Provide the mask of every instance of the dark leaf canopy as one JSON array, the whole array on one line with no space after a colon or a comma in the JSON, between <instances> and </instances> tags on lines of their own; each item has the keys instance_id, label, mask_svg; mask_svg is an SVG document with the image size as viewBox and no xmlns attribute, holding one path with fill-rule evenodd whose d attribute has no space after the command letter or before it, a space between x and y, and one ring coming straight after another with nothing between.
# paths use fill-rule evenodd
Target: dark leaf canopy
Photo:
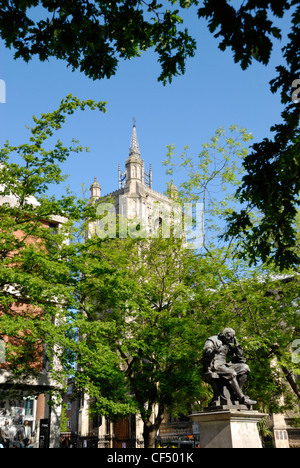
<instances>
[{"instance_id":1,"label":"dark leaf canopy","mask_svg":"<svg viewBox=\"0 0 300 468\"><path fill-rule=\"evenodd\" d=\"M113 1L109 2L101 0L90 1L74 0L3 0L1 2L0 33L7 46L16 49L15 58L21 57L28 62L35 54L42 61L55 57L66 61L73 70L78 69L93 79L109 78L116 73L119 60L136 57L153 46L162 68L159 80L163 82L171 81L172 77L184 72L185 61L187 57L193 56L196 46L195 42L181 26L182 22L178 9L170 9L155 1L148 2L139 0ZM180 8L186 8L197 1L180 2Z\"/></svg>"}]
</instances>

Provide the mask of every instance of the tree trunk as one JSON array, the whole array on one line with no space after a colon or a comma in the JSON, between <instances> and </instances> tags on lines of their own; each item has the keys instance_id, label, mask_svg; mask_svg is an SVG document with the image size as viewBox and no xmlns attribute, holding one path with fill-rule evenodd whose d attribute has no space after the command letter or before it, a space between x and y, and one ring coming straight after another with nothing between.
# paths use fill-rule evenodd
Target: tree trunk
<instances>
[{"instance_id":1,"label":"tree trunk","mask_svg":"<svg viewBox=\"0 0 300 468\"><path fill-rule=\"evenodd\" d=\"M281 366L283 372L285 376L287 381L290 385L293 391L298 398L299 400L300 398L300 389L298 383L297 378L294 373L290 370L283 366Z\"/></svg>"},{"instance_id":2,"label":"tree trunk","mask_svg":"<svg viewBox=\"0 0 300 468\"><path fill-rule=\"evenodd\" d=\"M155 422L154 423L150 422L151 420L152 419L145 420L144 418L144 430L143 434L144 440L144 447L147 448L155 448L155 441L157 433L163 420L165 411L165 408L164 404L159 404L158 408L158 412L155 418Z\"/></svg>"},{"instance_id":3,"label":"tree trunk","mask_svg":"<svg viewBox=\"0 0 300 468\"><path fill-rule=\"evenodd\" d=\"M144 426L144 430L143 434L144 440L144 448L155 448L155 442L157 431L156 426L152 424L149 424L145 423Z\"/></svg>"}]
</instances>

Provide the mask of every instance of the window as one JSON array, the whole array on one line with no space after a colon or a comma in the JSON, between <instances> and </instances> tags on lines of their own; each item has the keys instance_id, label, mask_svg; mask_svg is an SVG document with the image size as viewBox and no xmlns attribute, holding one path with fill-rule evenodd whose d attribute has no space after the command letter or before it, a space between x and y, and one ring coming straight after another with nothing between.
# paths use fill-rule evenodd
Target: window
<instances>
[{"instance_id":1,"label":"window","mask_svg":"<svg viewBox=\"0 0 300 468\"><path fill-rule=\"evenodd\" d=\"M33 416L33 400L26 400L24 407L25 405L25 416Z\"/></svg>"},{"instance_id":2,"label":"window","mask_svg":"<svg viewBox=\"0 0 300 468\"><path fill-rule=\"evenodd\" d=\"M2 364L6 363L6 345L4 341L0 339L0 364Z\"/></svg>"},{"instance_id":3,"label":"window","mask_svg":"<svg viewBox=\"0 0 300 468\"><path fill-rule=\"evenodd\" d=\"M94 430L95 428L99 428L102 424L102 416L99 415L95 415L93 419L93 426Z\"/></svg>"},{"instance_id":4,"label":"window","mask_svg":"<svg viewBox=\"0 0 300 468\"><path fill-rule=\"evenodd\" d=\"M110 420L107 418L105 418L105 421L106 425L105 423L106 429L106 435L110 435Z\"/></svg>"},{"instance_id":5,"label":"window","mask_svg":"<svg viewBox=\"0 0 300 468\"><path fill-rule=\"evenodd\" d=\"M54 233L56 233L58 229L58 224L50 222L49 225L49 229Z\"/></svg>"}]
</instances>

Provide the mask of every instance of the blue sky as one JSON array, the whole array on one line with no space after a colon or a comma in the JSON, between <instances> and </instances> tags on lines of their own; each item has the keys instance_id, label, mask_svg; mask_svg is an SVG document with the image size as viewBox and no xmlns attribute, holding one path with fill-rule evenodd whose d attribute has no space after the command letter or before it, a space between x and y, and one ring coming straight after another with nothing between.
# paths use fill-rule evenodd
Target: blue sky
<instances>
[{"instance_id":1,"label":"blue sky","mask_svg":"<svg viewBox=\"0 0 300 468\"><path fill-rule=\"evenodd\" d=\"M268 67L255 63L247 71L242 71L239 65L234 63L231 51L220 52L217 41L208 31L205 21L198 19L194 9L185 15L186 25L197 41L198 50L195 57L187 61L185 75L173 79L172 84L164 86L156 81L160 71L154 53L149 51L140 58L120 63L117 75L108 80L93 81L78 71L72 72L63 61L52 59L47 62L40 62L35 58L27 64L21 60L13 60L13 51L6 49L0 41L0 78L6 82L6 104L0 104L0 146L7 140L12 144L17 145L28 141L29 134L24 125L32 125L32 115L38 116L43 112L50 112L57 108L62 98L71 93L81 99L93 99L99 101L107 101L107 114L96 111L79 112L67 119L66 126L56 134L67 145L74 136L82 145L90 147L90 152L73 156L64 166L64 172L70 175L67 183L73 192L80 195L82 183L89 188L96 175L101 185L103 195L118 189L118 163L123 170L128 156L132 127L132 117L136 118L138 140L147 171L151 162L153 166L153 189L164 192L167 179L162 163L165 157L167 145L174 144L177 151L181 153L185 145L189 145L190 154L198 155L202 144L209 140L219 126L227 128L233 123L246 128L253 133L254 141L270 136L270 125L280 122L282 108L279 94L273 95L270 91L268 82L275 76L275 66L281 63L280 42L276 46ZM54 188L58 196L65 191L65 187ZM174 183L178 183L175 174Z\"/></svg>"}]
</instances>

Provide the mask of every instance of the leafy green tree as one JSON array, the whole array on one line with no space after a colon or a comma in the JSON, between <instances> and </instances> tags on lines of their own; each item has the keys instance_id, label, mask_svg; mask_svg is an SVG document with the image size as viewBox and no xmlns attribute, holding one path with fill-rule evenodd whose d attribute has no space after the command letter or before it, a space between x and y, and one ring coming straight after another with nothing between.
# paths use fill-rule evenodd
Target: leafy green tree
<instances>
[{"instance_id":1,"label":"leafy green tree","mask_svg":"<svg viewBox=\"0 0 300 468\"><path fill-rule=\"evenodd\" d=\"M186 248L185 239L168 238L102 239L94 236L81 246L79 260L83 270L78 292L82 313L82 324L79 328L82 337L75 381L90 394L96 412L117 419L131 412L140 414L144 423L145 447L153 447L156 434L166 411L173 414L189 414L194 405L206 406L210 398L210 389L202 382L200 361L205 338L220 332L226 325L235 328L252 371L247 392L272 413L295 407L299 396L297 377L300 368L293 360L291 346L298 334L299 317L295 300L299 289L297 276L291 274L281 278L276 275L277 271L264 266L249 269L248 259L238 258L239 246L233 237L227 244L220 240L220 234L225 230L224 214L235 207L234 191L239 184L238 172L242 172L242 164L252 135L232 125L228 136L221 127L203 149L196 160L188 155L188 147L176 163L174 147L170 147L166 162L169 174L173 176L179 168L188 171L178 195L182 201L202 202L205 210L203 248L197 252Z\"/></svg>"},{"instance_id":2,"label":"leafy green tree","mask_svg":"<svg viewBox=\"0 0 300 468\"><path fill-rule=\"evenodd\" d=\"M74 298L75 279L71 275L69 263L75 251L72 242L76 223L88 215L92 216L92 207L87 207L85 202L67 194L60 199L48 195L50 184L58 184L65 180L60 166L73 153L78 153L84 150L75 140L71 146L66 146L59 140L50 147L45 144L65 122L67 116L73 114L76 110L88 108L105 112L105 104L92 101L82 101L70 95L61 101L59 108L38 118L34 117L34 125L29 129L30 133L29 142L18 146L13 146L7 141L0 151L0 230L1 234L0 253L0 337L10 337L6 349L6 365L13 373L25 377L27 373L40 370L43 347L46 347L48 359L52 365L59 357L61 366L52 366L53 373L59 382L64 382L64 365L68 364L64 350L69 340L73 339L70 330L70 309L76 306ZM61 227L53 230L56 219L61 221Z\"/></svg>"},{"instance_id":3,"label":"leafy green tree","mask_svg":"<svg viewBox=\"0 0 300 468\"><path fill-rule=\"evenodd\" d=\"M86 297L84 310L87 320L83 320L83 325L81 346L84 350L78 360L78 370L74 380L87 388L94 399L94 410L115 419L131 412L140 414L144 424L144 447L155 447L155 437L167 410L175 414L183 413L188 414L196 401L207 399L207 389L202 387L199 366L201 355L201 344L205 339L205 330L194 311L197 268L195 253L185 247L182 239L102 239L90 238L82 248L86 257L81 287L82 297ZM89 364L80 362L86 358L85 347L89 349Z\"/></svg>"},{"instance_id":4,"label":"leafy green tree","mask_svg":"<svg viewBox=\"0 0 300 468\"><path fill-rule=\"evenodd\" d=\"M250 0L235 2L228 0L169 0L167 7L157 1L129 0L108 2L100 0L90 1L67 0L63 2L56 0L1 0L0 34L6 45L16 50L15 57L21 57L27 62L35 55L43 61L53 57L63 60L74 70L78 69L93 79L109 78L116 73L118 61L135 57L153 47L162 69L158 79L164 83L171 82L173 77L184 73L186 60L194 55L197 43L185 27L183 18L185 10L199 5L198 16L207 20L209 29L220 41L220 49L232 48L234 59L245 70L255 60L265 65L269 63L274 43L283 37L279 20L284 19L286 24L291 17L289 33L286 42L282 47L282 62L277 67L277 74L270 83L272 93L280 90L283 106L282 121L272 126L273 139L267 138L253 145L253 150L244 161L246 172L238 192L240 202L248 204L244 210L232 212L228 219L228 239L233 234L242 237L245 250L251 263L272 260L282 269L299 265L299 254L294 250L297 243L295 221L299 199L299 108L299 22L300 8L297 0ZM263 215L259 223L252 225L251 209L258 209Z\"/></svg>"},{"instance_id":5,"label":"leafy green tree","mask_svg":"<svg viewBox=\"0 0 300 468\"><path fill-rule=\"evenodd\" d=\"M298 343L300 322L298 298L299 294L299 276L291 269L281 274L274 264L267 265L263 264L250 268L241 243L244 238L232 236L225 241L223 235L226 228L225 216L236 208L238 201L235 197L236 188L240 185L239 175L243 176L243 162L247 155L248 149L246 145L252 137L245 130L232 126L227 134L222 128L217 130L209 143L205 144L197 157L189 155L188 146L177 158L174 147L170 147L165 163L169 176L179 175L180 171L184 171L185 176L179 176L185 181L180 184L179 195L183 200L203 203L204 211L203 229L204 233L203 246L199 253L199 260L202 270L202 280L205 285L205 295L198 296L198 304L202 309L202 319L213 335L227 325L235 329L244 348L252 371L249 390L252 397L271 412L281 411L287 408L296 408L300 396L298 350L293 350ZM260 222L260 212L251 215L253 224Z\"/></svg>"},{"instance_id":6,"label":"leafy green tree","mask_svg":"<svg viewBox=\"0 0 300 468\"><path fill-rule=\"evenodd\" d=\"M243 210L233 212L228 218L228 239L233 234L241 237L250 262L254 264L262 260L264 262L271 260L281 269L299 266L300 261L299 252L295 250L297 241L296 216L299 205L300 177L299 153L300 147L299 120L299 90L292 88L293 83L298 82L300 75L299 48L300 34L300 9L298 0L269 0L263 2L259 0L232 3L228 0L203 0L203 5L198 11L199 17L207 19L209 29L220 41L220 50L231 48L234 54L234 61L246 69L255 60L267 65L270 59L274 41L283 39L279 19L291 15L291 25L287 41L282 47L283 62L277 66L277 76L270 81L271 92L281 91L281 101L284 106L281 123L274 124L270 129L274 134L273 139L266 138L261 142L253 144L253 151L245 158L244 165L246 172L237 193L240 201L248 205ZM250 214L253 208L258 209L263 215L259 223L254 225Z\"/></svg>"},{"instance_id":7,"label":"leafy green tree","mask_svg":"<svg viewBox=\"0 0 300 468\"><path fill-rule=\"evenodd\" d=\"M43 62L52 56L65 61L73 70L78 69L93 79L109 78L116 73L119 60L126 60L139 56L148 49L154 48L162 69L159 80L164 82L185 71L185 59L194 55L195 49L195 41L182 26L182 20L178 10L183 10L198 2L181 0L179 2L172 0L166 8L159 1L129 0L107 2L102 0L91 1L69 0L34 0L18 1L2 0L1 5L0 33L7 47L12 47L16 50L15 57L21 57L27 62L36 54Z\"/></svg>"}]
</instances>

